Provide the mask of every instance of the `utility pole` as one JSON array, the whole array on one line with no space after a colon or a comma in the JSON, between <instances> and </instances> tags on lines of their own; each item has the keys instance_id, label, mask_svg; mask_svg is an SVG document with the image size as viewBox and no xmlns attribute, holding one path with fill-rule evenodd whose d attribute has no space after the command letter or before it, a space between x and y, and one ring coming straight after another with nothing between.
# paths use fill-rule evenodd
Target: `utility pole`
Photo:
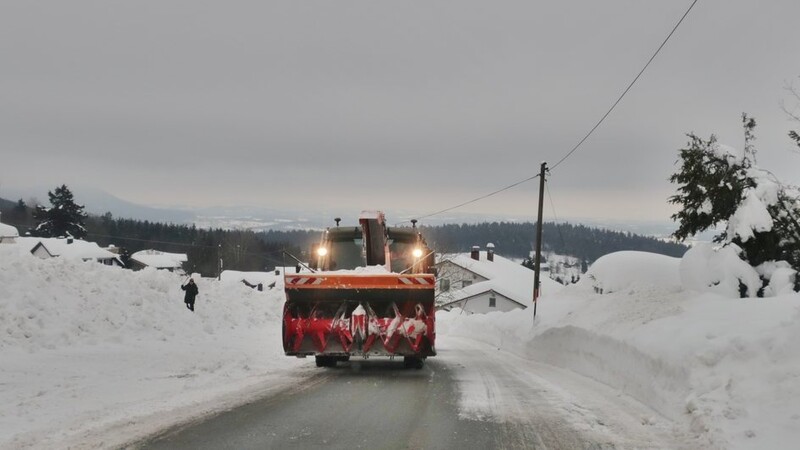
<instances>
[{"instance_id":1,"label":"utility pole","mask_svg":"<svg viewBox=\"0 0 800 450\"><path fill-rule=\"evenodd\" d=\"M535 320L537 309L537 303L539 295L540 285L540 267L541 259L542 237L542 223L545 182L545 176L547 169L547 162L542 162L541 166L538 211L538 216L535 260L534 267L534 287L533 291L534 317Z\"/></svg>"},{"instance_id":2,"label":"utility pole","mask_svg":"<svg viewBox=\"0 0 800 450\"><path fill-rule=\"evenodd\" d=\"M218 280L221 281L221 274L223 267L223 263L221 245L222 244L218 244Z\"/></svg>"}]
</instances>

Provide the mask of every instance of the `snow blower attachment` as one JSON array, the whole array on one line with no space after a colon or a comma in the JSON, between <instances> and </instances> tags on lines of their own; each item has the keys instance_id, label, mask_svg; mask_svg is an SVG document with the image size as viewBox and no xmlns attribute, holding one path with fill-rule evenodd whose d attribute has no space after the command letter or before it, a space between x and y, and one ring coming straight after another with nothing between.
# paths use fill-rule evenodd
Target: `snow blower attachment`
<instances>
[{"instance_id":1,"label":"snow blower attachment","mask_svg":"<svg viewBox=\"0 0 800 450\"><path fill-rule=\"evenodd\" d=\"M340 226L326 230L320 243L313 246L311 268L314 272L284 275L286 299L283 318L283 345L286 354L301 357L315 355L317 366L333 366L338 361L347 361L352 356L370 357L375 356L404 357L405 366L420 368L426 357L435 355L435 335L433 254L416 228L388 228L382 212L363 212L359 220L360 226L350 227Z\"/></svg>"}]
</instances>

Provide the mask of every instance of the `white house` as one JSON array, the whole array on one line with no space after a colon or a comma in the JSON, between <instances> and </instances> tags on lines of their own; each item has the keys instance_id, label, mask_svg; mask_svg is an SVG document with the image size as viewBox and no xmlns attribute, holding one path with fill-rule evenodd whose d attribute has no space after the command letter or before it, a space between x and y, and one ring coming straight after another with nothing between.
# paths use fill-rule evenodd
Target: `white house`
<instances>
[{"instance_id":1,"label":"white house","mask_svg":"<svg viewBox=\"0 0 800 450\"><path fill-rule=\"evenodd\" d=\"M123 267L123 263L116 254L102 248L97 243L71 238L46 238L20 237L17 242L29 249L30 253L42 259L57 257L87 261L96 261L105 265L116 266Z\"/></svg>"},{"instance_id":2,"label":"white house","mask_svg":"<svg viewBox=\"0 0 800 450\"><path fill-rule=\"evenodd\" d=\"M18 232L16 228L10 225L0 223L0 244L11 244L15 243L19 236Z\"/></svg>"},{"instance_id":3,"label":"white house","mask_svg":"<svg viewBox=\"0 0 800 450\"><path fill-rule=\"evenodd\" d=\"M182 272L184 263L188 261L188 255L180 253L170 253L151 249L135 252L130 256L134 271L148 267L152 267L156 269L163 269L173 271Z\"/></svg>"},{"instance_id":4,"label":"white house","mask_svg":"<svg viewBox=\"0 0 800 450\"><path fill-rule=\"evenodd\" d=\"M493 245L489 244L484 252L473 246L472 252L441 257L437 264L438 272L438 280L436 292L438 308L449 310L457 306L470 313L485 313L495 311L509 311L515 309L523 309L532 305L534 277L534 272L518 263L495 254ZM541 290L540 295L552 293L562 288L560 284L548 278L546 273L540 277Z\"/></svg>"}]
</instances>

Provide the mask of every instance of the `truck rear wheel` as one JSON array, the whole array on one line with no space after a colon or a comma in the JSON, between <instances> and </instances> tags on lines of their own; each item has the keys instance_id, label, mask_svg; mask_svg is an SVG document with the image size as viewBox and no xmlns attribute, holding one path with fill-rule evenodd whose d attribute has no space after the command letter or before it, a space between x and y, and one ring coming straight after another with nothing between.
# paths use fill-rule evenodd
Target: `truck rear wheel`
<instances>
[{"instance_id":1,"label":"truck rear wheel","mask_svg":"<svg viewBox=\"0 0 800 450\"><path fill-rule=\"evenodd\" d=\"M332 367L336 366L337 361L335 357L325 356L321 356L317 355L319 356L315 356L315 360L317 368L318 367Z\"/></svg>"},{"instance_id":2,"label":"truck rear wheel","mask_svg":"<svg viewBox=\"0 0 800 450\"><path fill-rule=\"evenodd\" d=\"M410 357L406 356L408 357L404 357L404 367L409 369L413 368L414 369L422 369L424 364L424 360L419 357Z\"/></svg>"}]
</instances>

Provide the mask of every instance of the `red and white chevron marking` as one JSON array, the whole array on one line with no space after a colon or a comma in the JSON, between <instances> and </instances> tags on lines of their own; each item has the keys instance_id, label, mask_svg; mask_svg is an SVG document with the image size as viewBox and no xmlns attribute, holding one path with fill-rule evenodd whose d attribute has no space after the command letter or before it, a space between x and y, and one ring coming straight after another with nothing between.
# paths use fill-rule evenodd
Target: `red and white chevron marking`
<instances>
[{"instance_id":1,"label":"red and white chevron marking","mask_svg":"<svg viewBox=\"0 0 800 450\"><path fill-rule=\"evenodd\" d=\"M315 277L316 278L302 277L297 278L290 278L289 283L293 285L318 285L323 282L323 278Z\"/></svg>"},{"instance_id":2,"label":"red and white chevron marking","mask_svg":"<svg viewBox=\"0 0 800 450\"><path fill-rule=\"evenodd\" d=\"M409 285L433 285L433 281L423 277L398 277L399 281L404 284Z\"/></svg>"}]
</instances>

